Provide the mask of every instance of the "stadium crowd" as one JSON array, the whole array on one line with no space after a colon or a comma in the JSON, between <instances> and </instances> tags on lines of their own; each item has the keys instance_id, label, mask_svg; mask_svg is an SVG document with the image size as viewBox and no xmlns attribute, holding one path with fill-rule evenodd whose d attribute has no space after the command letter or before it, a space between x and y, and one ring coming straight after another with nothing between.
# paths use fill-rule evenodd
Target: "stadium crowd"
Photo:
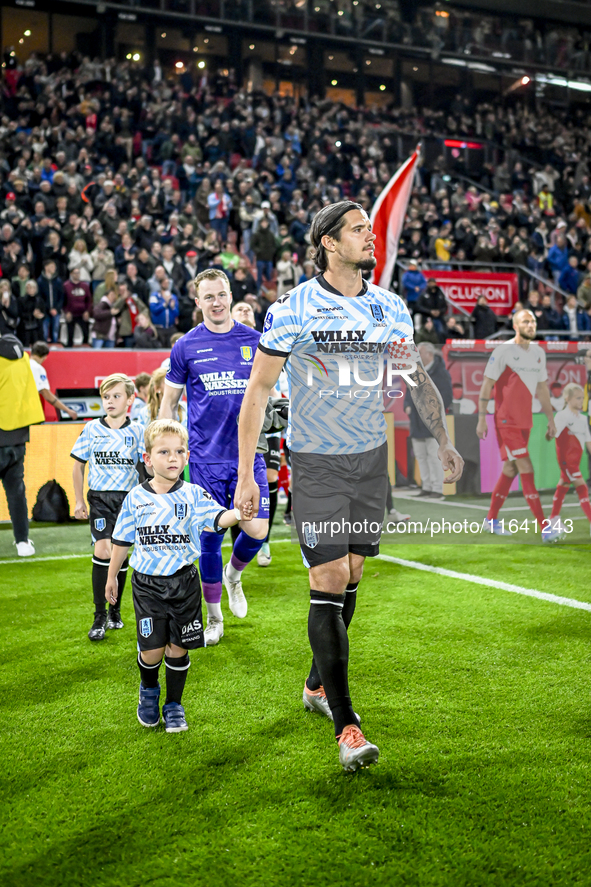
<instances>
[{"instance_id":1,"label":"stadium crowd","mask_svg":"<svg viewBox=\"0 0 591 887\"><path fill-rule=\"evenodd\" d=\"M401 239L402 292L416 318L419 340L441 342L446 336L491 335L497 331L497 318L482 299L469 320L452 315L440 289L429 280L428 267L455 268L468 260L484 267L519 265L557 285L566 296L557 300L542 282L523 293L543 330L570 332L578 338L591 330L591 282L587 269L591 251L591 179L587 159L588 134L584 117L555 111L531 112L526 107L476 106L458 95L447 110L352 109L335 102L249 94L237 87L232 70L202 77L196 84L188 71L167 79L158 64L150 68L65 54L40 59L33 54L22 64L8 51L3 69L0 161L0 331L16 332L27 346L40 338L73 346L75 338L96 347L169 347L172 334L189 330L196 321L192 280L205 267L221 268L231 276L233 301L251 304L260 331L269 305L292 286L315 275L307 231L314 214L326 204L348 196L369 210L401 160L401 134L478 136L500 146L505 158L497 167L484 170L479 188L448 175L442 157L431 170L420 168Z\"/></svg>"}]
</instances>

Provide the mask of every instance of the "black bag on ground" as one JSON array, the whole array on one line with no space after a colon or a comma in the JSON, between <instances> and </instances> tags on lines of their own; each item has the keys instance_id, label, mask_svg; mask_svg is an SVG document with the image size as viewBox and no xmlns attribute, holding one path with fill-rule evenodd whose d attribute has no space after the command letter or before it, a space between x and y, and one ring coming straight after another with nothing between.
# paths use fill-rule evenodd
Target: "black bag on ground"
<instances>
[{"instance_id":1,"label":"black bag on ground","mask_svg":"<svg viewBox=\"0 0 591 887\"><path fill-rule=\"evenodd\" d=\"M45 483L39 490L36 502L33 508L32 515L33 520L37 522L47 522L64 523L70 521L70 512L68 499L64 489L56 480L52 480Z\"/></svg>"}]
</instances>

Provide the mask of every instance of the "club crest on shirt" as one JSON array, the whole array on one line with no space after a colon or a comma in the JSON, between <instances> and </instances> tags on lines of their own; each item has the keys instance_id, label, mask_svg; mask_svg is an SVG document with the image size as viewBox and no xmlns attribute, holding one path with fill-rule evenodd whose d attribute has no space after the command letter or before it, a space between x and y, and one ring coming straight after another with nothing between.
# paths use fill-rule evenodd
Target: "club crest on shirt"
<instances>
[{"instance_id":1,"label":"club crest on shirt","mask_svg":"<svg viewBox=\"0 0 591 887\"><path fill-rule=\"evenodd\" d=\"M133 437L131 436L125 436L125 445L129 447L132 447L133 445Z\"/></svg>"},{"instance_id":2,"label":"club crest on shirt","mask_svg":"<svg viewBox=\"0 0 591 887\"><path fill-rule=\"evenodd\" d=\"M253 350L251 346L241 346L240 351L242 356L245 361L251 361L253 354Z\"/></svg>"},{"instance_id":3,"label":"club crest on shirt","mask_svg":"<svg viewBox=\"0 0 591 887\"><path fill-rule=\"evenodd\" d=\"M313 524L306 522L303 525L303 533L305 545L313 550L318 544L319 540L319 536L315 529Z\"/></svg>"},{"instance_id":4,"label":"club crest on shirt","mask_svg":"<svg viewBox=\"0 0 591 887\"><path fill-rule=\"evenodd\" d=\"M139 620L139 629L141 637L148 638L152 634L153 630L153 622L151 617L147 618L143 618Z\"/></svg>"},{"instance_id":5,"label":"club crest on shirt","mask_svg":"<svg viewBox=\"0 0 591 887\"><path fill-rule=\"evenodd\" d=\"M106 527L106 519L104 518L97 518L99 519L95 519L94 524L96 530L99 531L103 531Z\"/></svg>"},{"instance_id":6,"label":"club crest on shirt","mask_svg":"<svg viewBox=\"0 0 591 887\"><path fill-rule=\"evenodd\" d=\"M371 311L373 316L376 321L380 322L384 320L384 313L382 308L380 305L372 304L370 305Z\"/></svg>"},{"instance_id":7,"label":"club crest on shirt","mask_svg":"<svg viewBox=\"0 0 591 887\"><path fill-rule=\"evenodd\" d=\"M175 515L177 519L182 520L187 516L187 505L184 503L176 503L175 506Z\"/></svg>"}]
</instances>

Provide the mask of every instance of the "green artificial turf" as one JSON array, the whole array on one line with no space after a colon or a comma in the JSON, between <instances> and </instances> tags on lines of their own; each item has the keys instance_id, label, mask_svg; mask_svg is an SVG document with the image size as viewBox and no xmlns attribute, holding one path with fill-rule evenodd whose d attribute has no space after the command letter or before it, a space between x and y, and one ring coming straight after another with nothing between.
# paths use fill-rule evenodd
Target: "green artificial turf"
<instances>
[{"instance_id":1,"label":"green artificial turf","mask_svg":"<svg viewBox=\"0 0 591 887\"><path fill-rule=\"evenodd\" d=\"M587 885L591 879L591 699L588 691L591 643L591 613L377 561L368 561L350 634L352 698L368 737L381 748L379 764L354 775L342 774L330 722L302 708L301 694L310 659L306 629L308 605L307 576L297 550L288 543L273 545L273 564L265 570L250 565L243 580L250 611L243 621L228 615L224 596L225 636L218 647L193 652L184 701L190 730L177 736L141 728L136 719L138 680L130 590L123 601L124 628L95 645L85 638L91 622L90 565L85 559L0 564L1 694L3 715L0 736L3 828L0 849L0 884L12 887L140 887L233 887L406 885L464 887L480 885ZM384 553L589 601L589 550L583 547L385 546ZM38 528L35 535L58 554L69 545L84 552L80 527Z\"/></svg>"}]
</instances>

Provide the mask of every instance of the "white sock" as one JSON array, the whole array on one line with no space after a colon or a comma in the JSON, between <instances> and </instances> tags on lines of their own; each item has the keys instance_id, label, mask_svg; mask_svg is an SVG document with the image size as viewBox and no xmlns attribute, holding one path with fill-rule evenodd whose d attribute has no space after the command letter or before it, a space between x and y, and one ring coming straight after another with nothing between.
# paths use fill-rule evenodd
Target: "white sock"
<instances>
[{"instance_id":1,"label":"white sock","mask_svg":"<svg viewBox=\"0 0 591 887\"><path fill-rule=\"evenodd\" d=\"M241 580L242 571L240 571L233 567L231 560L227 566L227 576L229 580L233 582L237 582Z\"/></svg>"},{"instance_id":2,"label":"white sock","mask_svg":"<svg viewBox=\"0 0 591 887\"><path fill-rule=\"evenodd\" d=\"M207 613L208 617L210 617L224 621L220 603L212 603L206 602Z\"/></svg>"}]
</instances>

